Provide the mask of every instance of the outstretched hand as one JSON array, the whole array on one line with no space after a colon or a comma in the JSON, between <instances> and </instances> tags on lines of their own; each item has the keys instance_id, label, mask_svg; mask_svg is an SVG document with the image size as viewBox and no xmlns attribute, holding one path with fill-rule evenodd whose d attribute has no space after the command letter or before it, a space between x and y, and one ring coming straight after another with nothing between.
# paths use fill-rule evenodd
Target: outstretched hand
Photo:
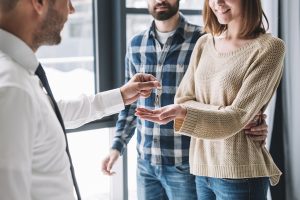
<instances>
[{"instance_id":1,"label":"outstretched hand","mask_svg":"<svg viewBox=\"0 0 300 200\"><path fill-rule=\"evenodd\" d=\"M142 119L154 122L160 124L165 124L169 122L174 120L176 118L185 118L186 114L186 108L183 107L183 106L175 104L172 104L155 110L151 110L144 108L140 108L142 107L137 108L136 111L135 115L141 118Z\"/></svg>"},{"instance_id":2,"label":"outstretched hand","mask_svg":"<svg viewBox=\"0 0 300 200\"><path fill-rule=\"evenodd\" d=\"M172 104L155 110L152 110L140 107L136 109L136 111L135 115L141 118L142 119L154 122L160 124L165 124L177 118L178 119L184 119L186 115L187 111L185 107L176 104ZM267 125L265 120L267 116L261 112L259 112L244 128L245 134L249 136L252 140L256 141L261 142L261 145L265 145L268 132L268 125Z\"/></svg>"},{"instance_id":3,"label":"outstretched hand","mask_svg":"<svg viewBox=\"0 0 300 200\"><path fill-rule=\"evenodd\" d=\"M120 88L124 103L126 105L132 104L134 102L140 97L146 98L150 96L152 89L155 88L160 87L160 84L153 75L147 74L139 73L137 74L136 74L131 78L129 82L128 82Z\"/></svg>"}]
</instances>

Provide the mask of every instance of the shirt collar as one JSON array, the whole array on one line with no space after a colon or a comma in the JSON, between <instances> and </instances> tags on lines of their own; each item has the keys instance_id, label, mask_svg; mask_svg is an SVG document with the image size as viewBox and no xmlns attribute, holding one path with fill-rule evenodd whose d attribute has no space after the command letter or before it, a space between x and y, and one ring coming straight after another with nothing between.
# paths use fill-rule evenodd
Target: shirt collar
<instances>
[{"instance_id":1,"label":"shirt collar","mask_svg":"<svg viewBox=\"0 0 300 200\"><path fill-rule=\"evenodd\" d=\"M180 21L176 29L176 31L174 35L179 35L184 39L188 39L185 37L187 37L185 33L185 26L187 22L187 21L183 15L182 13L178 13L180 14L180 19L179 19ZM151 25L147 32L148 32L148 36L150 37L154 37L154 38L156 37L155 30L156 29L155 26L155 21L153 20Z\"/></svg>"},{"instance_id":2,"label":"shirt collar","mask_svg":"<svg viewBox=\"0 0 300 200\"><path fill-rule=\"evenodd\" d=\"M0 28L0 50L4 53L11 57L12 59L23 67L27 70L32 74L34 74L38 66L38 61L34 53L30 47L23 41L19 38L12 34Z\"/></svg>"}]
</instances>

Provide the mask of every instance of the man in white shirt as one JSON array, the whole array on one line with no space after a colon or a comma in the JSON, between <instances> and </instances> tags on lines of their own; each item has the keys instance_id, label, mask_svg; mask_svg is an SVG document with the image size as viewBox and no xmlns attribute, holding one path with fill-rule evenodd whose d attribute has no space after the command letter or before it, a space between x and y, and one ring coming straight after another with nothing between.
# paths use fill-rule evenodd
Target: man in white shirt
<instances>
[{"instance_id":1,"label":"man in white shirt","mask_svg":"<svg viewBox=\"0 0 300 200\"><path fill-rule=\"evenodd\" d=\"M74 200L74 194L69 159L66 152L66 143L63 129L54 110L55 105L44 91L40 80L35 74L39 63L34 53L41 45L52 45L60 43L61 39L60 33L67 18L74 10L70 0L0 0L0 198L7 200ZM101 117L119 112L127 105L137 100L140 96L146 97L151 93L151 89L160 85L153 76L149 75L138 74L128 83L120 88L90 96L84 96L72 101L61 101L57 103L66 128L75 128Z\"/></svg>"}]
</instances>

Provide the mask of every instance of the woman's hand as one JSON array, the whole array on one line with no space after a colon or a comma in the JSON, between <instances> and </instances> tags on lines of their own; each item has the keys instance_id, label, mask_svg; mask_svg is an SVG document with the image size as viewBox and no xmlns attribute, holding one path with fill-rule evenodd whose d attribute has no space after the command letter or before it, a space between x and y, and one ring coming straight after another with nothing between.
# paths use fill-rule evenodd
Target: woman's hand
<instances>
[{"instance_id":1,"label":"woman's hand","mask_svg":"<svg viewBox=\"0 0 300 200\"><path fill-rule=\"evenodd\" d=\"M244 128L244 130L245 134L249 136L253 141L257 141L262 143L261 144L263 147L266 143L266 141L268 133L268 126L265 119L267 118L267 115L266 115L261 112L259 112Z\"/></svg>"},{"instance_id":2,"label":"woman's hand","mask_svg":"<svg viewBox=\"0 0 300 200\"><path fill-rule=\"evenodd\" d=\"M186 108L180 105L176 104L172 104L155 110L151 110L143 108L137 108L136 111L135 115L141 118L142 119L154 122L160 124L165 124L169 122L174 120L176 118L180 119L184 119L186 115L187 111Z\"/></svg>"}]
</instances>

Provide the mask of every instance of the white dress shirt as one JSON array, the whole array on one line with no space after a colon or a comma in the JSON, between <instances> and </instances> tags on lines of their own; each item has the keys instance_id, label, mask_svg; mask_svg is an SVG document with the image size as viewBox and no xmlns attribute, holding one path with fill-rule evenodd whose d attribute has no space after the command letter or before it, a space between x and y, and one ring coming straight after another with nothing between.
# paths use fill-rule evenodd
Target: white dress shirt
<instances>
[{"instance_id":1,"label":"white dress shirt","mask_svg":"<svg viewBox=\"0 0 300 200\"><path fill-rule=\"evenodd\" d=\"M0 199L7 200L74 200L74 194L69 161L65 150L66 146L63 131L47 96L42 88L38 77L34 74L38 65L38 61L34 53L23 41L11 34L1 29L0 30ZM58 104L65 122L66 128L75 128L93 120L121 111L124 107L123 101L120 93L120 89L116 89L91 96L86 96L82 95L79 99L72 101L59 101Z\"/></svg>"}]
</instances>

